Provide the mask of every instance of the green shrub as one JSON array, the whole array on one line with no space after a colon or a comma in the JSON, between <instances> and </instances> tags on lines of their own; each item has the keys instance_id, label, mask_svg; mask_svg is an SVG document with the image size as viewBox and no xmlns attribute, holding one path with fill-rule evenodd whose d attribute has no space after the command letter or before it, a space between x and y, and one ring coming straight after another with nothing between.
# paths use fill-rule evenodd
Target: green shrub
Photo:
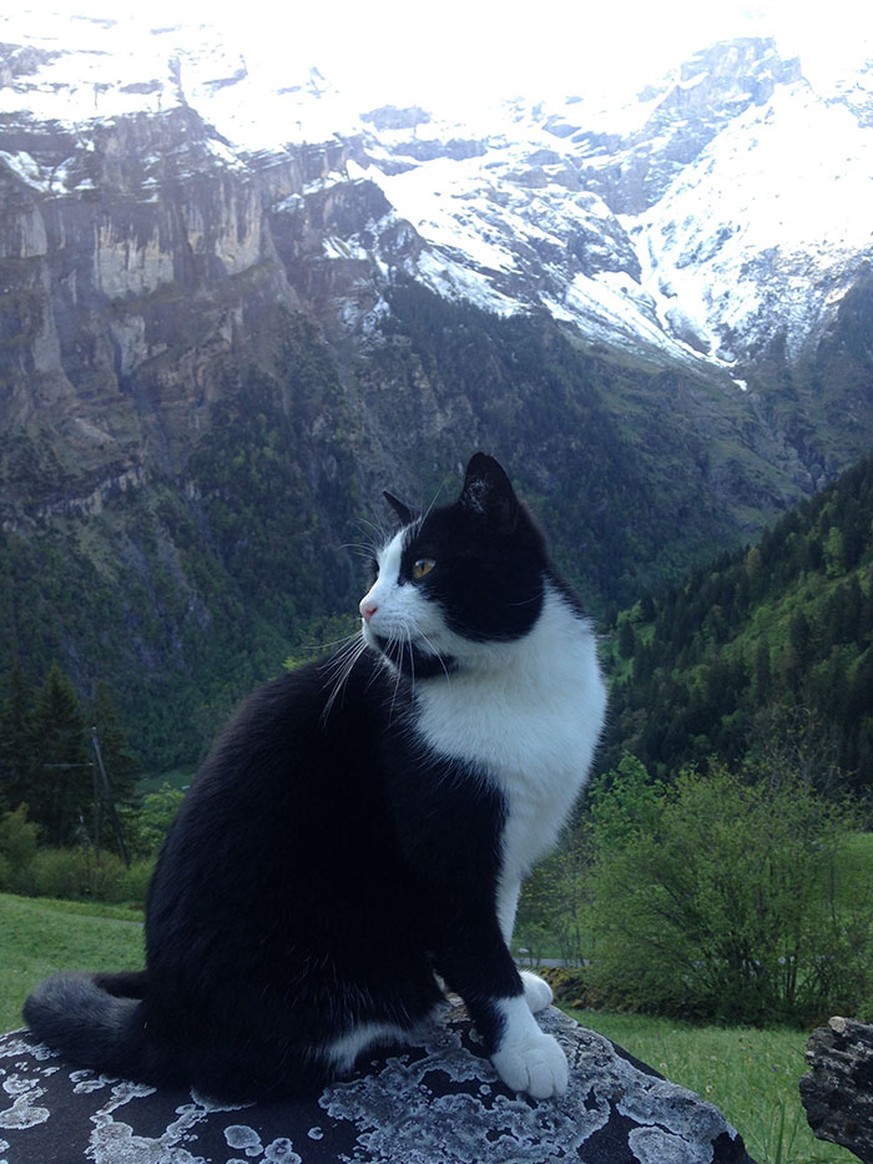
<instances>
[{"instance_id":1,"label":"green shrub","mask_svg":"<svg viewBox=\"0 0 873 1164\"><path fill-rule=\"evenodd\" d=\"M37 852L38 826L27 820L27 806L22 804L14 811L5 813L0 820L0 889L15 893L27 893L31 891L32 881L32 864Z\"/></svg>"},{"instance_id":2,"label":"green shrub","mask_svg":"<svg viewBox=\"0 0 873 1164\"><path fill-rule=\"evenodd\" d=\"M515 922L513 946L518 954L536 962L545 957L557 957L572 963L581 961L587 943L583 927L583 914L585 902L585 859L581 834L577 832L566 835L558 849L538 865L524 884Z\"/></svg>"},{"instance_id":3,"label":"green shrub","mask_svg":"<svg viewBox=\"0 0 873 1164\"><path fill-rule=\"evenodd\" d=\"M122 871L118 884L118 896L111 900L124 901L144 905L150 880L154 869L154 859L142 859L133 862L128 869Z\"/></svg>"},{"instance_id":4,"label":"green shrub","mask_svg":"<svg viewBox=\"0 0 873 1164\"><path fill-rule=\"evenodd\" d=\"M125 879L128 872L120 858L113 853L103 852L98 860L93 849L88 848L40 849L33 861L32 892L38 896L68 899L91 898L98 901L115 902L125 900Z\"/></svg>"},{"instance_id":5,"label":"green shrub","mask_svg":"<svg viewBox=\"0 0 873 1164\"><path fill-rule=\"evenodd\" d=\"M650 784L643 768L633 760L593 796L592 816L595 857L591 873L593 953L590 981L608 1005L670 1015L754 1023L816 1021L834 1012L858 1013L863 1004L871 960L871 878L850 885L841 875L841 856L853 832L847 814L816 796L809 786L783 772L761 770L737 776L716 765L706 774L686 770L669 786Z\"/></svg>"},{"instance_id":6,"label":"green shrub","mask_svg":"<svg viewBox=\"0 0 873 1164\"><path fill-rule=\"evenodd\" d=\"M154 858L159 851L171 824L184 799L184 792L165 783L159 789L144 796L141 806L135 810L129 810L123 813L124 826L129 848L134 857L147 858Z\"/></svg>"}]
</instances>

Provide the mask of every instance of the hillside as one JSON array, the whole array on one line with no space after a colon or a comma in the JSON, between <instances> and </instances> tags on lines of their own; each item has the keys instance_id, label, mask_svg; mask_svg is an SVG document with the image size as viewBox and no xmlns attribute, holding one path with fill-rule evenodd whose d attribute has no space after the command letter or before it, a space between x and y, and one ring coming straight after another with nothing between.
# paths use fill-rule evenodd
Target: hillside
<instances>
[{"instance_id":1,"label":"hillside","mask_svg":"<svg viewBox=\"0 0 873 1164\"><path fill-rule=\"evenodd\" d=\"M648 596L619 618L614 629L615 673L608 755L614 760L623 749L634 752L654 773L671 774L688 762L705 762L712 754L735 763L751 752L786 752L827 792L845 786L869 795L873 781L873 458L867 458L810 501L788 514L750 548L727 553L657 597Z\"/></svg>"},{"instance_id":2,"label":"hillside","mask_svg":"<svg viewBox=\"0 0 873 1164\"><path fill-rule=\"evenodd\" d=\"M873 172L870 73L851 74L840 91L820 91L766 39L709 46L619 109L603 111L583 95L550 105L530 95L472 110L463 125L419 106L360 108L315 70L277 80L204 28L139 25L133 42L125 21L77 19L57 30L16 11L0 16L0 627L0 675L18 663L31 688L58 662L87 702L103 680L114 690L134 747L150 772L195 761L237 698L284 663L344 634L361 589L358 559L385 521L384 487L428 505L478 447L498 455L545 525L557 558L597 617L622 608L725 547L742 545L857 459L873 439L871 243L857 224ZM801 208L795 194L808 187L820 195Z\"/></svg>"}]
</instances>

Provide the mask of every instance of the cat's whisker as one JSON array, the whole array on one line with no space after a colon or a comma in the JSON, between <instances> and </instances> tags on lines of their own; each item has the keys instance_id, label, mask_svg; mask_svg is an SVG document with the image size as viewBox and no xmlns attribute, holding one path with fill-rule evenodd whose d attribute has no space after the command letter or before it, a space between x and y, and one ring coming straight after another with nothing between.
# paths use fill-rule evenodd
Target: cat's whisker
<instances>
[{"instance_id":1,"label":"cat's whisker","mask_svg":"<svg viewBox=\"0 0 873 1164\"><path fill-rule=\"evenodd\" d=\"M442 655L429 637L423 633L420 632L422 639L432 651L434 657L438 659L444 675L447 680L451 682L451 673L446 665Z\"/></svg>"},{"instance_id":2,"label":"cat's whisker","mask_svg":"<svg viewBox=\"0 0 873 1164\"><path fill-rule=\"evenodd\" d=\"M411 637L408 628L403 627L403 638L392 637L390 644L392 648L396 643L398 654L398 661L394 669L394 682L388 716L389 722L393 721L394 712L397 702L403 678L403 655L408 642L409 647L410 669L409 679L410 689L414 690L415 683L414 664L414 657L411 650Z\"/></svg>"},{"instance_id":3,"label":"cat's whisker","mask_svg":"<svg viewBox=\"0 0 873 1164\"><path fill-rule=\"evenodd\" d=\"M427 518L435 507L440 496L448 481L448 475L444 476L431 501L422 515L421 521Z\"/></svg>"},{"instance_id":4,"label":"cat's whisker","mask_svg":"<svg viewBox=\"0 0 873 1164\"><path fill-rule=\"evenodd\" d=\"M383 519L371 520L361 518L359 523L365 530L370 532L371 540L371 546L374 553L377 547L384 545L388 541L390 536L388 528Z\"/></svg>"},{"instance_id":5,"label":"cat's whisker","mask_svg":"<svg viewBox=\"0 0 873 1164\"><path fill-rule=\"evenodd\" d=\"M355 631L336 639L316 644L307 644L301 649L319 655L323 654L326 650L342 650L344 646L354 644L360 637L360 631Z\"/></svg>"},{"instance_id":6,"label":"cat's whisker","mask_svg":"<svg viewBox=\"0 0 873 1164\"><path fill-rule=\"evenodd\" d=\"M322 722L326 721L336 701L343 689L352 671L366 648L366 644L362 636L358 635L349 637L345 645L338 650L331 659L329 665L325 667L328 679L332 685L322 712Z\"/></svg>"},{"instance_id":7,"label":"cat's whisker","mask_svg":"<svg viewBox=\"0 0 873 1164\"><path fill-rule=\"evenodd\" d=\"M361 543L350 542L341 544L340 548L346 550L352 551L356 554L367 559L372 559L375 555L375 551L374 546L369 543L359 542Z\"/></svg>"}]
</instances>

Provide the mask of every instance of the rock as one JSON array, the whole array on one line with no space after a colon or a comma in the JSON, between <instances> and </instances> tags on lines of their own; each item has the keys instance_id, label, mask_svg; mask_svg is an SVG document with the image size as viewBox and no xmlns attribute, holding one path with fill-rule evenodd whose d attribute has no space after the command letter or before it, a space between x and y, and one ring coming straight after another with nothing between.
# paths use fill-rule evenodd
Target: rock
<instances>
[{"instance_id":1,"label":"rock","mask_svg":"<svg viewBox=\"0 0 873 1164\"><path fill-rule=\"evenodd\" d=\"M317 1099L233 1107L215 1105L197 1094L117 1081L71 1065L21 1031L0 1037L0 1156L18 1164L66 1164L86 1158L100 1164L261 1164L274 1160L289 1164L497 1164L582 1159L588 1164L753 1164L740 1137L713 1105L669 1082L596 1033L588 1031L552 1007L538 1019L565 1047L571 1067L570 1089L561 1099L537 1103L508 1091L476 1051L476 1036L462 1007L451 1008L444 1022L433 1024L416 1047L382 1052L351 1079L329 1086Z\"/></svg>"},{"instance_id":2,"label":"rock","mask_svg":"<svg viewBox=\"0 0 873 1164\"><path fill-rule=\"evenodd\" d=\"M800 1080L800 1093L810 1127L818 1138L842 1145L867 1164L873 1163L873 1027L851 1019L833 1016L826 1027L815 1029L808 1042L806 1058L813 1070Z\"/></svg>"}]
</instances>

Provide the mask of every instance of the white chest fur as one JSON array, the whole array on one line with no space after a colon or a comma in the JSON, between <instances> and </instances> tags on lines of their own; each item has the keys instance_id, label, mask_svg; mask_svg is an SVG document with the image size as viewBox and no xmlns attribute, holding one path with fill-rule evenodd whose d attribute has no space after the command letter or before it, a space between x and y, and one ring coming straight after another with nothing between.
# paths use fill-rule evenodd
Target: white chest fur
<instances>
[{"instance_id":1,"label":"white chest fur","mask_svg":"<svg viewBox=\"0 0 873 1164\"><path fill-rule=\"evenodd\" d=\"M540 619L530 634L515 642L480 644L461 671L438 681L420 684L415 695L419 713L418 728L428 747L441 754L475 764L504 794L508 811L503 841L503 882L515 885L533 863L550 848L587 776L602 725L605 708L605 691L596 656L596 644L592 630L556 592L548 591Z\"/></svg>"}]
</instances>

